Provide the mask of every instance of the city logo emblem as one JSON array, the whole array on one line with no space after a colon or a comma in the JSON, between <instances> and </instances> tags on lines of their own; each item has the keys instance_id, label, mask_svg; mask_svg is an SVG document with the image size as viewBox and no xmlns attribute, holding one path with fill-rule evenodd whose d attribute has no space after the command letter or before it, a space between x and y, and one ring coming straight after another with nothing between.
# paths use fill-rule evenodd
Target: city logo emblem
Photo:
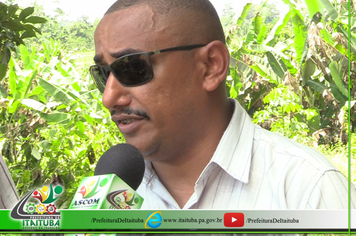
<instances>
[{"instance_id":1,"label":"city logo emblem","mask_svg":"<svg viewBox=\"0 0 356 236\"><path fill-rule=\"evenodd\" d=\"M60 213L54 203L58 198L63 191L63 187L59 185L54 187L51 185L49 186L44 186L34 191L29 193L17 203L11 212L11 216L13 219L22 220L23 222L23 229L32 230L58 230L60 222ZM37 204L35 204L36 200L32 200L37 198Z\"/></svg>"}]
</instances>

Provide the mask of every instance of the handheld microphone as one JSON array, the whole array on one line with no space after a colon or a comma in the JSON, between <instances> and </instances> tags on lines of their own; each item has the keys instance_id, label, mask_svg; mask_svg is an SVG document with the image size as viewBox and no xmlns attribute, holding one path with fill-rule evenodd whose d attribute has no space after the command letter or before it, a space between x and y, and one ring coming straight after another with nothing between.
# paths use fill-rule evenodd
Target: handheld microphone
<instances>
[{"instance_id":1,"label":"handheld microphone","mask_svg":"<svg viewBox=\"0 0 356 236\"><path fill-rule=\"evenodd\" d=\"M143 199L140 195L135 192L141 183L143 178L145 167L143 156L137 148L129 144L119 144L112 147L102 155L98 162L93 176L83 178L75 195L68 209L140 209Z\"/></svg>"}]
</instances>

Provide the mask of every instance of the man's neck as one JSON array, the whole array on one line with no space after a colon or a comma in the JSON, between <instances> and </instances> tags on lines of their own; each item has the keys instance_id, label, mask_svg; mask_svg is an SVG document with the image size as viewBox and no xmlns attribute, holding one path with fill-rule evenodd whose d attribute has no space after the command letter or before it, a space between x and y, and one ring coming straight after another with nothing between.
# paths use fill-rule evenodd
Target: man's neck
<instances>
[{"instance_id":1,"label":"man's neck","mask_svg":"<svg viewBox=\"0 0 356 236\"><path fill-rule=\"evenodd\" d=\"M185 152L180 153L180 155L168 161L159 162L153 162L152 165L161 181L181 208L182 209L194 192L194 189L196 182L201 174L212 158L221 138L229 123L232 116L233 110L230 102L229 105L229 110L226 114L225 117L218 122L212 118L211 124L207 129L207 134L199 140L189 149Z\"/></svg>"},{"instance_id":2,"label":"man's neck","mask_svg":"<svg viewBox=\"0 0 356 236\"><path fill-rule=\"evenodd\" d=\"M201 150L200 152L195 152L189 156L186 155L178 161L172 162L156 162L152 163L153 167L155 170L162 183L170 193L175 200L182 209L186 203L194 192L195 183L206 166L209 162L215 150L208 150L212 148L205 147L205 150Z\"/></svg>"}]
</instances>

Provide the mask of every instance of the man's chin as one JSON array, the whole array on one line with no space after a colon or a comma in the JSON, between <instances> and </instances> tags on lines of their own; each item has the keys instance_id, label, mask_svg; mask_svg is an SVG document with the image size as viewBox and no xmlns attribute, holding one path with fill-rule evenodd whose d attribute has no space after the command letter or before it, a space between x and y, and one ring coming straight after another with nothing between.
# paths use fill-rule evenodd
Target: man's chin
<instances>
[{"instance_id":1,"label":"man's chin","mask_svg":"<svg viewBox=\"0 0 356 236\"><path fill-rule=\"evenodd\" d=\"M136 140L130 139L126 139L126 143L127 143L134 146L135 147L140 151L143 156L145 160L151 160L154 155L155 151L155 147L151 144L151 145L148 143L139 142Z\"/></svg>"}]
</instances>

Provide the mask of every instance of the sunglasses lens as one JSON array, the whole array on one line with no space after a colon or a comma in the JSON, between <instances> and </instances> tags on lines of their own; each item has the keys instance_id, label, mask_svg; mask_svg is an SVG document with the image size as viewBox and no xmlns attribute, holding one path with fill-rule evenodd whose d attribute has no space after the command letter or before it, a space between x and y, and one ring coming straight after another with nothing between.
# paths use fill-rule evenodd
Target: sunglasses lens
<instances>
[{"instance_id":1,"label":"sunglasses lens","mask_svg":"<svg viewBox=\"0 0 356 236\"><path fill-rule=\"evenodd\" d=\"M113 72L115 76L123 85L128 86L135 86L143 84L147 82L153 78L153 73L150 61L149 60L149 56L145 54L136 54L134 55L129 55L125 57L121 58L114 62L111 66Z\"/></svg>"},{"instance_id":2,"label":"sunglasses lens","mask_svg":"<svg viewBox=\"0 0 356 236\"><path fill-rule=\"evenodd\" d=\"M92 77L93 78L96 85L100 92L103 93L105 89L105 87L108 77L109 74L102 68L96 65L90 67L90 73Z\"/></svg>"}]
</instances>

